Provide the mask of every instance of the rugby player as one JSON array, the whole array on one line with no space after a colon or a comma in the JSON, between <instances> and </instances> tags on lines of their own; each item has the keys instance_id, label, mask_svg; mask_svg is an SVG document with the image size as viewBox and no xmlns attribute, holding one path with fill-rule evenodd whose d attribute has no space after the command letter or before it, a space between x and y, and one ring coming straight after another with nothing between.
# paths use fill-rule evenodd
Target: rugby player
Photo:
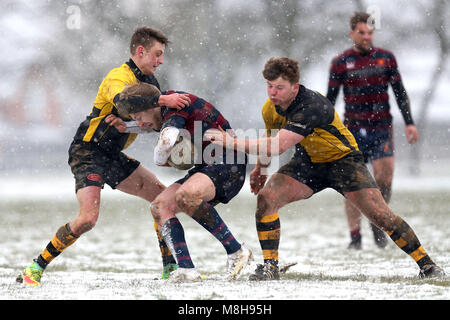
<instances>
[{"instance_id":1,"label":"rugby player","mask_svg":"<svg viewBox=\"0 0 450 320\"><path fill-rule=\"evenodd\" d=\"M413 144L418 140L418 133L413 121L408 96L402 82L395 57L391 52L380 48L374 47L372 42L374 27L368 22L370 15L363 12L357 12L350 18L350 36L354 45L332 60L329 78L327 97L334 106L341 86L343 87L345 106L344 123L354 136L366 163L371 163L375 180L383 196L384 200L388 203L391 197L392 184L394 168L394 152L392 118L389 101L388 90L389 83L393 90L397 104L400 110L406 125L405 135L408 143ZM349 226L351 242L347 248L356 249L361 249L361 212L346 199L345 208ZM370 224L374 235L375 243L381 248L385 247L387 243L386 235L373 224Z\"/></svg>"},{"instance_id":2,"label":"rugby player","mask_svg":"<svg viewBox=\"0 0 450 320\"><path fill-rule=\"evenodd\" d=\"M200 137L196 147L201 157L196 160L194 165L183 178L176 181L156 197L151 206L151 211L155 220L158 224L163 238L175 256L179 267L170 276L170 281L198 281L202 279L195 267L190 255L184 234L184 229L176 216L177 212L184 212L200 224L222 244L227 254L227 280L234 280L252 259L252 252L237 241L214 207L218 203L227 203L239 193L245 181L247 158L246 154L234 151L229 155L224 148L219 148L202 141L203 133L210 128L221 128L231 130L230 124L212 104L199 97L189 93L191 104L179 111L162 106L154 108L146 102L139 101L140 98L152 99L157 97L161 94L157 87L144 83L139 83L125 88L121 94L117 106L121 113L130 115L142 128L149 127L161 133L157 145L154 150L154 160L157 165L167 166L171 152L179 138L183 136L194 144L196 135ZM174 91L168 91L164 93L173 95Z\"/></svg>"},{"instance_id":3,"label":"rugby player","mask_svg":"<svg viewBox=\"0 0 450 320\"><path fill-rule=\"evenodd\" d=\"M75 191L79 206L78 214L76 218L60 227L51 240L37 258L18 276L17 281L32 286L40 285L44 269L62 252L76 241L80 236L94 227L99 216L100 200L101 191L105 183L112 188L144 199L151 202L166 188L155 175L143 166L136 160L124 154L122 150L126 148L135 140L137 133L120 132L107 120L108 116L115 115L109 119L130 119L125 115L119 113L116 108L116 103L122 90L128 85L136 83L150 83L159 88L159 84L154 74L159 65L163 64L163 58L166 46L169 42L168 38L159 30L146 26L135 29L130 41L130 59L119 67L111 70L101 83L91 112L84 121L80 124L69 149L69 163L75 179ZM173 93L169 95L161 95L153 103L157 102L171 108L179 109L190 104L189 96L185 94ZM164 267L163 278L176 267L176 263L167 247L160 241Z\"/></svg>"},{"instance_id":4,"label":"rugby player","mask_svg":"<svg viewBox=\"0 0 450 320\"><path fill-rule=\"evenodd\" d=\"M256 227L264 259L264 264L258 265L255 273L250 276L250 280L262 280L279 279L278 252L280 237L280 221L278 213L279 209L292 202L308 198L326 188L330 187L339 192L363 213L369 220L388 234L398 247L411 256L420 267L420 277L435 277L444 276L444 271L433 262L422 246L411 227L400 217L394 214L384 200L379 189L367 168L354 137L341 121L330 101L320 94L299 84L299 73L298 62L289 58L272 58L265 64L263 75L267 82L267 91L269 98L264 108L271 104L276 113L263 110L264 119L269 129L280 129L277 135L255 139L236 139L225 131L210 130L204 134L207 139L220 146L243 150L248 153L271 156L281 154L295 145L296 151L291 160L277 171L266 184L267 173L262 172L260 160L252 172L250 181L252 192L257 194ZM278 144L278 148L272 148L272 144ZM282 122L279 115L285 118Z\"/></svg>"}]
</instances>

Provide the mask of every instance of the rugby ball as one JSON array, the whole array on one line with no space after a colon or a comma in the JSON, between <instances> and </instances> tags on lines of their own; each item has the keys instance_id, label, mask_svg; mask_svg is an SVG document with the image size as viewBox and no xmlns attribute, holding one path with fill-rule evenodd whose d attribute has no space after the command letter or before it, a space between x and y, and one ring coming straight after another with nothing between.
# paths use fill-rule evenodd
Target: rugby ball
<instances>
[{"instance_id":1,"label":"rugby ball","mask_svg":"<svg viewBox=\"0 0 450 320\"><path fill-rule=\"evenodd\" d=\"M196 154L194 145L191 141L191 139L180 136L172 149L169 157L167 162L170 166L180 170L188 170L194 166L195 154Z\"/></svg>"}]
</instances>

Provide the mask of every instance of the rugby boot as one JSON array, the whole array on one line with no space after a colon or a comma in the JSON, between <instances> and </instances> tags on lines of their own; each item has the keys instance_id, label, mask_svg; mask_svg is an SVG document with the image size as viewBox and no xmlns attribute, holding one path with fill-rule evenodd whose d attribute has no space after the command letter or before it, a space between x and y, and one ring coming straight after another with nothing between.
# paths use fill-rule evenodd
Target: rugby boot
<instances>
[{"instance_id":1,"label":"rugby boot","mask_svg":"<svg viewBox=\"0 0 450 320\"><path fill-rule=\"evenodd\" d=\"M241 248L237 252L228 255L227 266L227 274L226 278L229 280L234 280L238 277L241 272L253 259L253 255L251 251L242 244Z\"/></svg>"},{"instance_id":2,"label":"rugby boot","mask_svg":"<svg viewBox=\"0 0 450 320\"><path fill-rule=\"evenodd\" d=\"M446 275L443 269L438 266L434 264L427 264L421 268L419 275L419 277L423 279L426 278L442 278L446 276Z\"/></svg>"},{"instance_id":3,"label":"rugby boot","mask_svg":"<svg viewBox=\"0 0 450 320\"><path fill-rule=\"evenodd\" d=\"M378 247L381 248L385 248L388 243L388 239L386 233L373 224L371 222L370 224L371 228L373 233L375 242Z\"/></svg>"},{"instance_id":4,"label":"rugby boot","mask_svg":"<svg viewBox=\"0 0 450 320\"><path fill-rule=\"evenodd\" d=\"M265 263L264 265L258 264L254 274L250 275L249 280L254 281L276 280L280 280L279 270L278 266L275 265L271 263Z\"/></svg>"},{"instance_id":5,"label":"rugby boot","mask_svg":"<svg viewBox=\"0 0 450 320\"><path fill-rule=\"evenodd\" d=\"M39 286L41 283L41 279L44 269L37 264L37 262L33 261L33 262L29 267L25 268L22 272L16 279L17 282L27 284L25 285L34 286Z\"/></svg>"},{"instance_id":6,"label":"rugby boot","mask_svg":"<svg viewBox=\"0 0 450 320\"><path fill-rule=\"evenodd\" d=\"M171 263L169 264L168 264L163 267L163 271L161 277L161 279L168 279L170 276L171 272L177 270L178 266L179 265Z\"/></svg>"},{"instance_id":7,"label":"rugby boot","mask_svg":"<svg viewBox=\"0 0 450 320\"><path fill-rule=\"evenodd\" d=\"M169 278L168 281L171 282L197 282L202 280L202 276L200 274L196 269L197 268L177 268L176 270L171 273Z\"/></svg>"}]
</instances>

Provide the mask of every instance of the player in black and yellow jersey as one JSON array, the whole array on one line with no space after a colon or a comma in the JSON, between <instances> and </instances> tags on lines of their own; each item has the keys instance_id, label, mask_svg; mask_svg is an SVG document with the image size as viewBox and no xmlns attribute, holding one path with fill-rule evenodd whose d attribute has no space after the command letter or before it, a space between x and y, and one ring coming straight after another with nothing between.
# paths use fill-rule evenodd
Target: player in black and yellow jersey
<instances>
[{"instance_id":1,"label":"player in black and yellow jersey","mask_svg":"<svg viewBox=\"0 0 450 320\"><path fill-rule=\"evenodd\" d=\"M292 202L308 198L326 188L333 188L354 204L373 223L386 232L399 247L413 258L420 268L420 277L436 277L444 275L444 271L434 263L423 248L411 227L400 217L394 214L384 200L373 178L368 170L354 137L341 121L330 101L320 94L299 84L299 73L298 62L289 58L272 58L266 63L263 74L267 82L267 90L270 101L263 107L263 114L267 129L280 129L276 136L264 137L257 139L238 139L223 131L209 131L205 136L215 143L252 153L267 155L281 154L291 147L295 145L296 151L290 162L280 168L266 184L267 175L261 172L261 164L259 160L251 175L251 191L257 195L256 226L265 264L259 265L250 279L257 280L279 279L278 252L280 237L280 222L278 212L280 208ZM286 119L281 120L280 115Z\"/></svg>"},{"instance_id":2,"label":"player in black and yellow jersey","mask_svg":"<svg viewBox=\"0 0 450 320\"><path fill-rule=\"evenodd\" d=\"M101 190L106 182L112 189L117 189L123 192L140 197L150 202L166 188L154 174L144 167L136 160L129 157L122 152L127 147L135 140L137 133L127 132L121 133L112 124L118 120L131 120L125 115L119 114L115 104L122 90L128 85L144 82L160 87L154 74L158 66L163 63L163 58L168 39L161 31L145 26L136 29L131 38L130 45L130 60L119 67L111 70L104 79L101 84L91 112L79 127L70 146L69 153L69 164L76 180L75 189L79 205L78 215L75 219L59 228L54 236L41 253L18 277L17 281L33 286L39 285L43 271L52 260L73 243L84 233L92 229L95 225L99 216L100 198ZM145 103L159 104L178 109L190 104L188 95L175 93L170 95L161 95L154 101L141 101ZM164 265L177 265L170 252L164 244L163 240L159 237L160 244Z\"/></svg>"}]
</instances>

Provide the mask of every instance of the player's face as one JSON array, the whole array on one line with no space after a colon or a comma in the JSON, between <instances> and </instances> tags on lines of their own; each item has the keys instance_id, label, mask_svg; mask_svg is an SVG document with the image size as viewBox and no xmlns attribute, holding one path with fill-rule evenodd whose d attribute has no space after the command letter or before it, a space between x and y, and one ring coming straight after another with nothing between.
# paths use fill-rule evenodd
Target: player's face
<instances>
[{"instance_id":1,"label":"player's face","mask_svg":"<svg viewBox=\"0 0 450 320\"><path fill-rule=\"evenodd\" d=\"M282 109L287 109L294 99L298 92L299 87L299 83L295 83L293 84L289 81L285 79L280 76L280 77L272 81L267 80L267 92L270 99L275 105L279 105Z\"/></svg>"},{"instance_id":2,"label":"player's face","mask_svg":"<svg viewBox=\"0 0 450 320\"><path fill-rule=\"evenodd\" d=\"M165 45L157 41L155 41L151 47L147 49L142 46L137 46L135 56L138 56L132 60L137 60L138 62L135 61L139 68L144 74L149 75L153 75L156 71L157 67L161 64L163 64L163 58L165 50Z\"/></svg>"},{"instance_id":3,"label":"player's face","mask_svg":"<svg viewBox=\"0 0 450 320\"><path fill-rule=\"evenodd\" d=\"M162 121L160 108L153 108L155 109L150 109L132 114L130 115L133 120L137 121L138 124L140 128L143 128L148 127L158 131L161 129L162 125Z\"/></svg>"},{"instance_id":4,"label":"player's face","mask_svg":"<svg viewBox=\"0 0 450 320\"><path fill-rule=\"evenodd\" d=\"M350 36L353 40L355 49L361 52L362 51L368 51L372 48L373 34L373 28L371 27L366 23L359 22L356 26L355 29L350 31Z\"/></svg>"}]
</instances>

